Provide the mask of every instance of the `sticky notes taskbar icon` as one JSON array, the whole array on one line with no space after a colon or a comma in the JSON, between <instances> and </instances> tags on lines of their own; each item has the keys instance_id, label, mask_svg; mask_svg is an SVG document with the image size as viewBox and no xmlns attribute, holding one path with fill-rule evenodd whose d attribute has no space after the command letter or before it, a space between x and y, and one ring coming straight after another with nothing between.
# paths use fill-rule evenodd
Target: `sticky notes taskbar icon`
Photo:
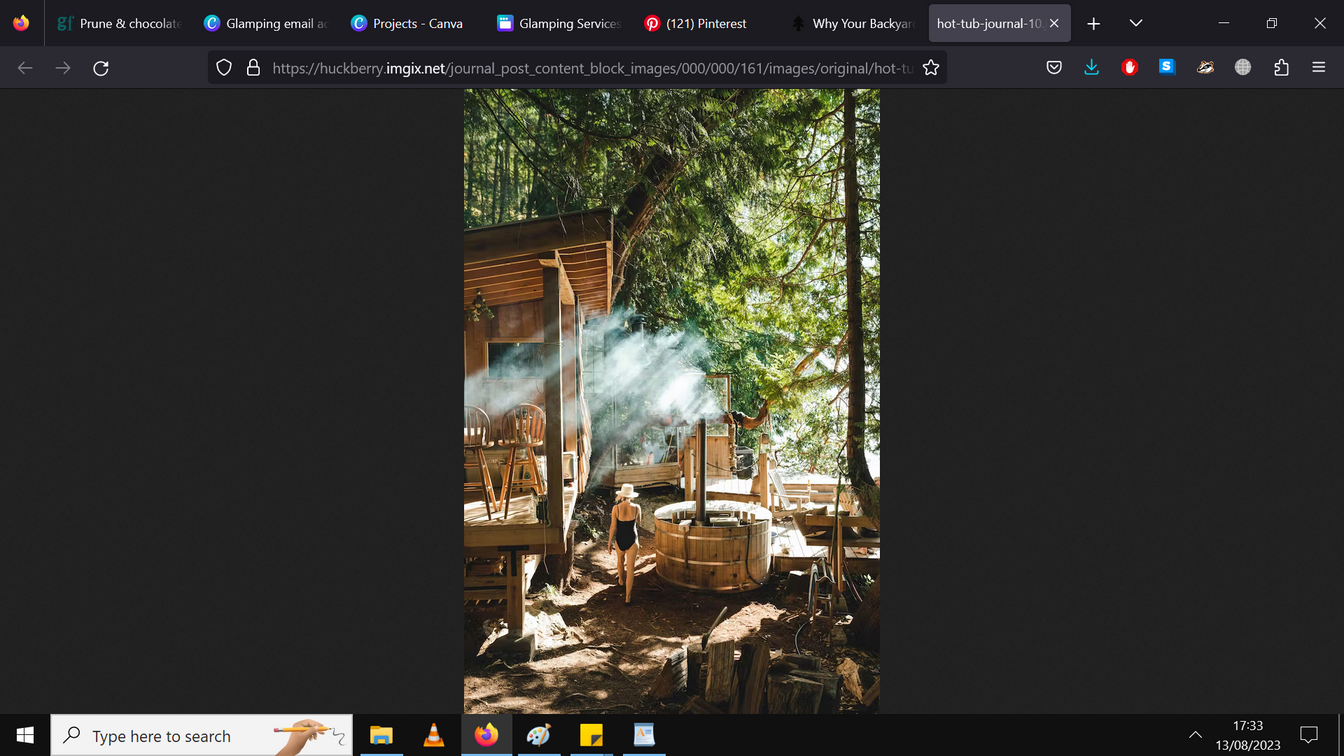
<instances>
[{"instance_id":1,"label":"sticky notes taskbar icon","mask_svg":"<svg viewBox=\"0 0 1344 756\"><path fill-rule=\"evenodd\" d=\"M603 745L603 724L580 724L580 746L585 748L598 747Z\"/></svg>"}]
</instances>

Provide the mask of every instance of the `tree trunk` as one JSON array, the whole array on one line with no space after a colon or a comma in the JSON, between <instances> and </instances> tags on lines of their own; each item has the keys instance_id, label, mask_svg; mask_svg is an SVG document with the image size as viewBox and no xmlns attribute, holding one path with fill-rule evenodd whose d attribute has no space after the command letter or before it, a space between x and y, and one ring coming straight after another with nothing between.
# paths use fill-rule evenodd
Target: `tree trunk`
<instances>
[{"instance_id":1,"label":"tree trunk","mask_svg":"<svg viewBox=\"0 0 1344 756\"><path fill-rule=\"evenodd\" d=\"M857 643L875 652L879 651L880 637L880 575L870 587L864 599L858 608L853 623L854 635Z\"/></svg>"},{"instance_id":2,"label":"tree trunk","mask_svg":"<svg viewBox=\"0 0 1344 756\"><path fill-rule=\"evenodd\" d=\"M472 210L475 165L474 152L475 141L474 137L469 137L466 163L467 183L465 198L465 204L468 214Z\"/></svg>"},{"instance_id":3,"label":"tree trunk","mask_svg":"<svg viewBox=\"0 0 1344 756\"><path fill-rule=\"evenodd\" d=\"M505 141L504 150L501 161L500 181L501 183L498 224L509 220L510 189L509 184L509 172L511 160L511 142Z\"/></svg>"},{"instance_id":4,"label":"tree trunk","mask_svg":"<svg viewBox=\"0 0 1344 756\"><path fill-rule=\"evenodd\" d=\"M844 93L844 134L843 139L844 161L846 272L847 280L847 323L849 335L849 399L846 447L849 460L849 478L859 501L865 512L870 509L873 481L866 462L864 439L866 388L862 307L862 275L856 133L856 103L853 89L846 89Z\"/></svg>"},{"instance_id":5,"label":"tree trunk","mask_svg":"<svg viewBox=\"0 0 1344 756\"><path fill-rule=\"evenodd\" d=\"M519 157L515 156L512 162L512 173L511 180L512 194L508 216L510 220L517 219L521 214L521 204L519 200Z\"/></svg>"},{"instance_id":6,"label":"tree trunk","mask_svg":"<svg viewBox=\"0 0 1344 756\"><path fill-rule=\"evenodd\" d=\"M500 161L500 140L497 138L493 146L492 155L489 156L491 164L491 170L488 178L491 189L491 208L488 216L489 220L489 224L497 223L498 215L499 174L498 170Z\"/></svg>"}]
</instances>

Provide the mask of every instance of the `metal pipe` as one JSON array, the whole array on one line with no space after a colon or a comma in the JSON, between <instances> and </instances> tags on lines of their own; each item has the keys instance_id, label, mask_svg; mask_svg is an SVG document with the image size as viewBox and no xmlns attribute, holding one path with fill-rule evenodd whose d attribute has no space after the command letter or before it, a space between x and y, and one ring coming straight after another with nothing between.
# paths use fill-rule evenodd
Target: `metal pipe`
<instances>
[{"instance_id":1,"label":"metal pipe","mask_svg":"<svg viewBox=\"0 0 1344 756\"><path fill-rule=\"evenodd\" d=\"M707 504L707 425L706 420L702 418L697 423L697 441L696 522L702 526L708 526Z\"/></svg>"}]
</instances>

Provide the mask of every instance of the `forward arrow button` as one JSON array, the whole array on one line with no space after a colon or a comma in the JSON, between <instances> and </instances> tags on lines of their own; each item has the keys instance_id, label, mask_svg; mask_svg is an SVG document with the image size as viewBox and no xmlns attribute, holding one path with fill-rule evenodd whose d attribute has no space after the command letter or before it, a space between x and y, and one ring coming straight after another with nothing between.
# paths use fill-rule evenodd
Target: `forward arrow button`
<instances>
[{"instance_id":1,"label":"forward arrow button","mask_svg":"<svg viewBox=\"0 0 1344 756\"><path fill-rule=\"evenodd\" d=\"M64 64L63 67L56 67L57 70L62 70L66 75L72 67L68 63L63 61Z\"/></svg>"}]
</instances>

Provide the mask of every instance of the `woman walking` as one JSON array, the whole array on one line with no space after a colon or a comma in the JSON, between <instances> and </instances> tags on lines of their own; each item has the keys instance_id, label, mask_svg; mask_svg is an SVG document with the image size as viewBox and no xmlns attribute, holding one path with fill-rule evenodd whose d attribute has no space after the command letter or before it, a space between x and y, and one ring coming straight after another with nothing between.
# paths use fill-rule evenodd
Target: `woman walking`
<instances>
[{"instance_id":1,"label":"woman walking","mask_svg":"<svg viewBox=\"0 0 1344 756\"><path fill-rule=\"evenodd\" d=\"M637 523L641 515L640 507L631 501L640 495L633 490L633 485L627 483L622 486L612 510L608 547L608 554L613 550L613 541L618 552L617 561L618 584L626 587L626 604L630 603L638 544Z\"/></svg>"}]
</instances>

